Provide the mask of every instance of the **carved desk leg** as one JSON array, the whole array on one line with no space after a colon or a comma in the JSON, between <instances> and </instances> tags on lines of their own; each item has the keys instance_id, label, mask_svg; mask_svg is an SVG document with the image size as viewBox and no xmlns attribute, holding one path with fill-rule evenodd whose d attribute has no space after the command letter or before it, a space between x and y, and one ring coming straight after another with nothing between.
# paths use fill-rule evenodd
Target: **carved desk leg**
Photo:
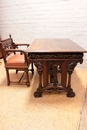
<instances>
[{"instance_id":1,"label":"carved desk leg","mask_svg":"<svg viewBox=\"0 0 87 130\"><path fill-rule=\"evenodd\" d=\"M69 76L68 77L68 84L67 89L68 93L67 91L67 97L74 97L75 96L75 92L74 94L72 87L71 89L71 76L72 72L68 72Z\"/></svg>"},{"instance_id":2,"label":"carved desk leg","mask_svg":"<svg viewBox=\"0 0 87 130\"><path fill-rule=\"evenodd\" d=\"M42 63L41 62L38 62L34 64L36 65L39 76L39 86L36 91L35 93L34 91L34 96L37 97L42 97L42 74L43 70Z\"/></svg>"},{"instance_id":3,"label":"carved desk leg","mask_svg":"<svg viewBox=\"0 0 87 130\"><path fill-rule=\"evenodd\" d=\"M67 97L74 97L75 96L75 92L74 94L72 87L71 89L71 76L73 72L75 67L77 64L78 63L74 62L69 64L68 73L68 84L67 88L68 92L67 93Z\"/></svg>"}]
</instances>

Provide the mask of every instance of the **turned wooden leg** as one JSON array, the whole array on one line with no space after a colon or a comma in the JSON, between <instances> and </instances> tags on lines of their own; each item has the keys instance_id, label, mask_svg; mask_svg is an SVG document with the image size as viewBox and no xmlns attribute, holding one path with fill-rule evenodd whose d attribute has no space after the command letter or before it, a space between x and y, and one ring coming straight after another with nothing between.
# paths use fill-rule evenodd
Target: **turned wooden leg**
<instances>
[{"instance_id":1,"label":"turned wooden leg","mask_svg":"<svg viewBox=\"0 0 87 130\"><path fill-rule=\"evenodd\" d=\"M26 82L27 86L30 86L29 75L28 70L26 70Z\"/></svg>"},{"instance_id":2,"label":"turned wooden leg","mask_svg":"<svg viewBox=\"0 0 87 130\"><path fill-rule=\"evenodd\" d=\"M6 68L6 72L7 78L7 84L9 87L10 83L10 78L9 73L9 69Z\"/></svg>"}]
</instances>

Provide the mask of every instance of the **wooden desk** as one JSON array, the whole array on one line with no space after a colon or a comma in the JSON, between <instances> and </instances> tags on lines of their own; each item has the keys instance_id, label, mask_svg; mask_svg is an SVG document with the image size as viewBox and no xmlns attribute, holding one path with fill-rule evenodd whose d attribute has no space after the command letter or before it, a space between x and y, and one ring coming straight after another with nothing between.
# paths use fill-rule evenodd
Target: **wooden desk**
<instances>
[{"instance_id":1,"label":"wooden desk","mask_svg":"<svg viewBox=\"0 0 87 130\"><path fill-rule=\"evenodd\" d=\"M34 63L37 68L37 69L39 76L39 85L36 91L35 93L34 91L34 96L37 97L42 97L42 93L45 92L49 92L56 91L60 92L64 91L67 93L67 97L74 97L75 95L72 88L71 87L71 76L77 64L78 63L82 64L83 62L83 56L87 51L78 45L74 42L69 39L36 39L29 47L26 51L28 54L30 60ZM58 73L62 74L61 75L61 79L59 83L58 74Z\"/></svg>"}]
</instances>

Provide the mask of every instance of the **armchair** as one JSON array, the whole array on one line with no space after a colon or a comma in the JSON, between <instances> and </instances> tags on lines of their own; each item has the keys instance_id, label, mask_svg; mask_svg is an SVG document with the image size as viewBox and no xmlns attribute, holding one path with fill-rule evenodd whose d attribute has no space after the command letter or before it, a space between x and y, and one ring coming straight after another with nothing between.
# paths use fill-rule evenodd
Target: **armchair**
<instances>
[{"instance_id":1,"label":"armchair","mask_svg":"<svg viewBox=\"0 0 87 130\"><path fill-rule=\"evenodd\" d=\"M27 59L27 55L25 51L17 48L19 47L17 46L29 46L29 44L16 44L14 43L12 37L11 39L11 34L10 37L7 39L0 41L0 45L2 56L4 61L5 67L7 78L7 85L10 85L10 83L20 83L21 79L22 79L23 75L22 76L18 81L11 81L10 78L10 71L8 71L13 69L16 70L16 74L18 71L23 71L24 73L22 74L26 73L26 81L22 83L25 83L28 87L30 84L28 70L29 72L29 66L31 63L32 67L30 70L31 72L32 70L32 75L34 71L33 69L33 63L32 63L28 60Z\"/></svg>"},{"instance_id":2,"label":"armchair","mask_svg":"<svg viewBox=\"0 0 87 130\"><path fill-rule=\"evenodd\" d=\"M19 49L20 47L29 47L30 44L26 44L26 43L18 44L17 43L16 44L14 43L12 38L11 35L8 36L10 37L11 43L14 49ZM32 76L34 74L34 67L33 67L33 63L31 62L31 69L27 69L32 72ZM16 70L16 73L18 72L18 70ZM24 50L24 49L21 49ZM23 54L21 53L21 54ZM28 59L28 60L30 60ZM28 57L27 57L28 58Z\"/></svg>"}]
</instances>

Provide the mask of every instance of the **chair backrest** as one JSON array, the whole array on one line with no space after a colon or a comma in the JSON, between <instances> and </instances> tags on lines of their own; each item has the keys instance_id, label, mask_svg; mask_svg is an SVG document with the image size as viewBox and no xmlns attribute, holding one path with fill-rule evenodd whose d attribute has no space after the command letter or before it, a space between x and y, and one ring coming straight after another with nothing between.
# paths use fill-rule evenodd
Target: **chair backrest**
<instances>
[{"instance_id":1,"label":"chair backrest","mask_svg":"<svg viewBox=\"0 0 87 130\"><path fill-rule=\"evenodd\" d=\"M9 35L9 38L4 40L1 40L0 43L0 50L2 54L2 56L4 60L5 63L6 61L6 56L7 58L10 54L11 55L12 52L6 53L6 50L13 49L17 48L15 46L15 42L14 44L12 37L11 39L11 35Z\"/></svg>"},{"instance_id":2,"label":"chair backrest","mask_svg":"<svg viewBox=\"0 0 87 130\"><path fill-rule=\"evenodd\" d=\"M2 40L0 41L4 44L2 44L3 49L15 49L15 42L14 44L12 37L11 39L11 35L9 35L9 38L4 40Z\"/></svg>"}]
</instances>

